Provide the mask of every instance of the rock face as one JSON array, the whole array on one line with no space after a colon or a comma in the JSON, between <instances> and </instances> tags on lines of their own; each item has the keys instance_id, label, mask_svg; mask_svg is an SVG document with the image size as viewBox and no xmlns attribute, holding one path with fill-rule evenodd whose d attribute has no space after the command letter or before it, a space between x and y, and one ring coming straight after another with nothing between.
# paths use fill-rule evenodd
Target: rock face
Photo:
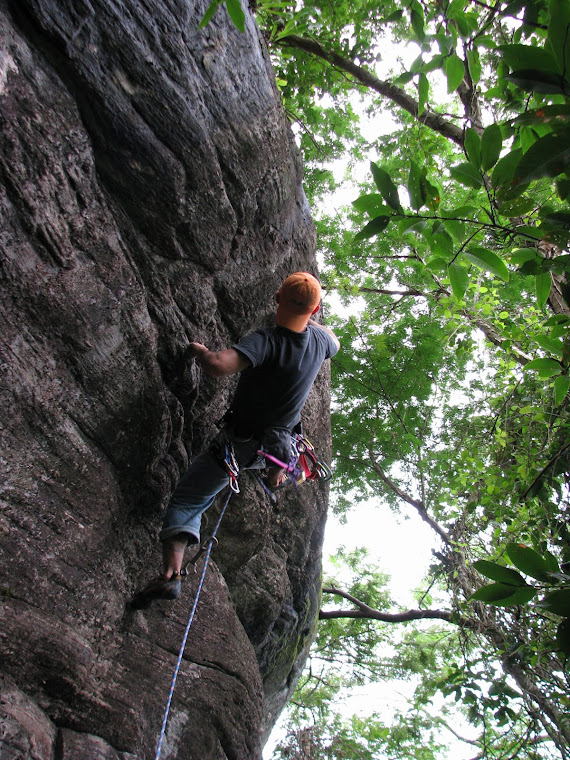
<instances>
[{"instance_id":1,"label":"rock face","mask_svg":"<svg viewBox=\"0 0 570 760\"><path fill-rule=\"evenodd\" d=\"M211 380L180 359L192 339L222 349L253 328L272 322L274 292L285 275L298 269L315 270L314 231L302 189L300 161L273 83L273 75L251 16L240 34L221 7L205 30L197 29L208 2L184 0L0 0L0 425L2 477L0 583L1 757L65 760L153 758L172 676L199 576L190 577L178 602L135 612L127 604L131 594L160 569L157 536L165 503L188 461L206 446L232 392L232 381ZM327 499L325 487L311 484L284 492L274 507L247 473L224 518L180 670L161 757L197 760L259 760L263 741L294 686L314 631L319 602L320 554ZM323 370L304 411L305 430L326 457L328 453L328 378ZM210 509L210 526L220 505Z\"/></svg>"}]
</instances>

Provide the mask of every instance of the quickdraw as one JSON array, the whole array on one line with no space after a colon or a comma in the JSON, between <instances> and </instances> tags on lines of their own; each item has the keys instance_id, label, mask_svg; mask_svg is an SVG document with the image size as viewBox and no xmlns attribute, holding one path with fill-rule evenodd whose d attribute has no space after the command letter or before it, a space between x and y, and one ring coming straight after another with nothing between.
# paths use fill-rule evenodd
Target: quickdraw
<instances>
[{"instance_id":1,"label":"quickdraw","mask_svg":"<svg viewBox=\"0 0 570 760\"><path fill-rule=\"evenodd\" d=\"M225 446L224 465L228 474L230 488L235 494L240 492L238 481L239 471L239 466L236 460L232 444L227 442L226 441Z\"/></svg>"}]
</instances>

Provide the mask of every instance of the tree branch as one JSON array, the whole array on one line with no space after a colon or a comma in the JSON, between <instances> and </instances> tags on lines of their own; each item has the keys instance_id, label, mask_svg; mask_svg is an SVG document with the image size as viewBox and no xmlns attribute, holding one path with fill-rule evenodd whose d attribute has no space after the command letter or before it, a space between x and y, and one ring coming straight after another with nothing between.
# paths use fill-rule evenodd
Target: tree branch
<instances>
[{"instance_id":1,"label":"tree branch","mask_svg":"<svg viewBox=\"0 0 570 760\"><path fill-rule=\"evenodd\" d=\"M416 500L405 492L393 481L389 478L375 458L371 450L369 450L369 456L371 465L373 470L390 490L401 499L413 507L424 521L438 534L447 545L451 542L451 538L448 532L443 529L428 513L423 501Z\"/></svg>"},{"instance_id":2,"label":"tree branch","mask_svg":"<svg viewBox=\"0 0 570 760\"><path fill-rule=\"evenodd\" d=\"M444 610L427 610L413 609L398 613L386 613L371 607L349 593L334 587L323 587L323 593L339 596L354 604L358 608L350 610L341 609L324 611L319 611L319 619L323 620L328 619L348 618L357 619L371 619L389 623L398 623L416 620L429 619L435 619L478 630L479 626L476 621L463 617L456 613Z\"/></svg>"},{"instance_id":3,"label":"tree branch","mask_svg":"<svg viewBox=\"0 0 570 760\"><path fill-rule=\"evenodd\" d=\"M560 456L570 447L570 443L567 443L557 452L541 470L521 496L519 498L519 503L523 501L529 493L537 483L545 474L552 465L556 463Z\"/></svg>"},{"instance_id":4,"label":"tree branch","mask_svg":"<svg viewBox=\"0 0 570 760\"><path fill-rule=\"evenodd\" d=\"M416 289L412 288L406 291L383 289L364 287L360 287L357 292L370 293L375 293L385 295L398 295L402 297L421 297L428 298L429 296Z\"/></svg>"},{"instance_id":5,"label":"tree branch","mask_svg":"<svg viewBox=\"0 0 570 760\"><path fill-rule=\"evenodd\" d=\"M289 35L278 40L278 44L299 49L326 61L336 68L353 76L360 84L377 92L405 110L426 126L462 147L464 140L463 130L434 112L424 110L422 114L418 116L418 103L402 89L388 82L381 80L360 66L334 52L325 50L316 40L304 38L297 35Z\"/></svg>"}]
</instances>

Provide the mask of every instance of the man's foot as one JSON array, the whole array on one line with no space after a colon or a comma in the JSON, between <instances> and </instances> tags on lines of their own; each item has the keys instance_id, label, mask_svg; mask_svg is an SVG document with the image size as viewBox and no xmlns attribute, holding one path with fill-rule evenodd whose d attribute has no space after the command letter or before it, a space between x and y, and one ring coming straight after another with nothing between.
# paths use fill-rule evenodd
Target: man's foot
<instances>
[{"instance_id":1,"label":"man's foot","mask_svg":"<svg viewBox=\"0 0 570 760\"><path fill-rule=\"evenodd\" d=\"M165 580L162 576L153 580L142 590L135 594L130 603L132 608L137 609L147 609L154 600L174 600L181 594L181 574L174 573L169 580Z\"/></svg>"}]
</instances>

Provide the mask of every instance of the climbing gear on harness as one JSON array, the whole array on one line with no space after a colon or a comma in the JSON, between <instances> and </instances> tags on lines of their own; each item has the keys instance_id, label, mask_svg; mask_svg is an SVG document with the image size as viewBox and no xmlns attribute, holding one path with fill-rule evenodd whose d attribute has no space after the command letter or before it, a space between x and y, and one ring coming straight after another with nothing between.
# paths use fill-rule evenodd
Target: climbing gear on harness
<instances>
[{"instance_id":1,"label":"climbing gear on harness","mask_svg":"<svg viewBox=\"0 0 570 760\"><path fill-rule=\"evenodd\" d=\"M332 475L329 467L317 458L313 445L300 433L294 432L290 434L291 440L292 455L287 464L263 448L259 449L257 453L265 458L274 465L285 470L286 482L272 490L277 490L292 483L298 486L306 480L322 479L324 481L329 481ZM267 486L262 484L267 491Z\"/></svg>"},{"instance_id":2,"label":"climbing gear on harness","mask_svg":"<svg viewBox=\"0 0 570 760\"><path fill-rule=\"evenodd\" d=\"M239 493L240 489L238 484L239 468L231 441L227 440L226 439L224 457L224 463L228 476L230 489L235 493Z\"/></svg>"},{"instance_id":3,"label":"climbing gear on harness","mask_svg":"<svg viewBox=\"0 0 570 760\"><path fill-rule=\"evenodd\" d=\"M215 458L222 468L226 470L229 480L229 486L234 493L239 493L238 477L239 473L239 466L235 456L233 444L225 429L222 429L219 434L210 445L209 452Z\"/></svg>"},{"instance_id":4,"label":"climbing gear on harness","mask_svg":"<svg viewBox=\"0 0 570 760\"><path fill-rule=\"evenodd\" d=\"M155 578L142 590L134 595L130 603L132 608L137 609L147 609L154 600L175 600L181 594L181 574L173 573L170 579L166 580L162 577Z\"/></svg>"},{"instance_id":5,"label":"climbing gear on harness","mask_svg":"<svg viewBox=\"0 0 570 760\"><path fill-rule=\"evenodd\" d=\"M332 473L329 467L317 458L314 447L310 441L299 433L293 433L294 445L299 457L299 464L303 471L307 480L313 480L320 479L326 482L331 479Z\"/></svg>"},{"instance_id":6,"label":"climbing gear on harness","mask_svg":"<svg viewBox=\"0 0 570 760\"><path fill-rule=\"evenodd\" d=\"M182 660L189 632L193 621L199 598L205 578L212 548L217 541L216 535L230 499L232 495L235 491L231 488L231 476L230 479L230 487L225 501L211 536L204 544L207 544L206 555L201 575L196 592L192 608L182 641L172 680L156 750L155 760L159 760L163 741L165 735L167 722L171 703L178 674Z\"/></svg>"}]
</instances>

